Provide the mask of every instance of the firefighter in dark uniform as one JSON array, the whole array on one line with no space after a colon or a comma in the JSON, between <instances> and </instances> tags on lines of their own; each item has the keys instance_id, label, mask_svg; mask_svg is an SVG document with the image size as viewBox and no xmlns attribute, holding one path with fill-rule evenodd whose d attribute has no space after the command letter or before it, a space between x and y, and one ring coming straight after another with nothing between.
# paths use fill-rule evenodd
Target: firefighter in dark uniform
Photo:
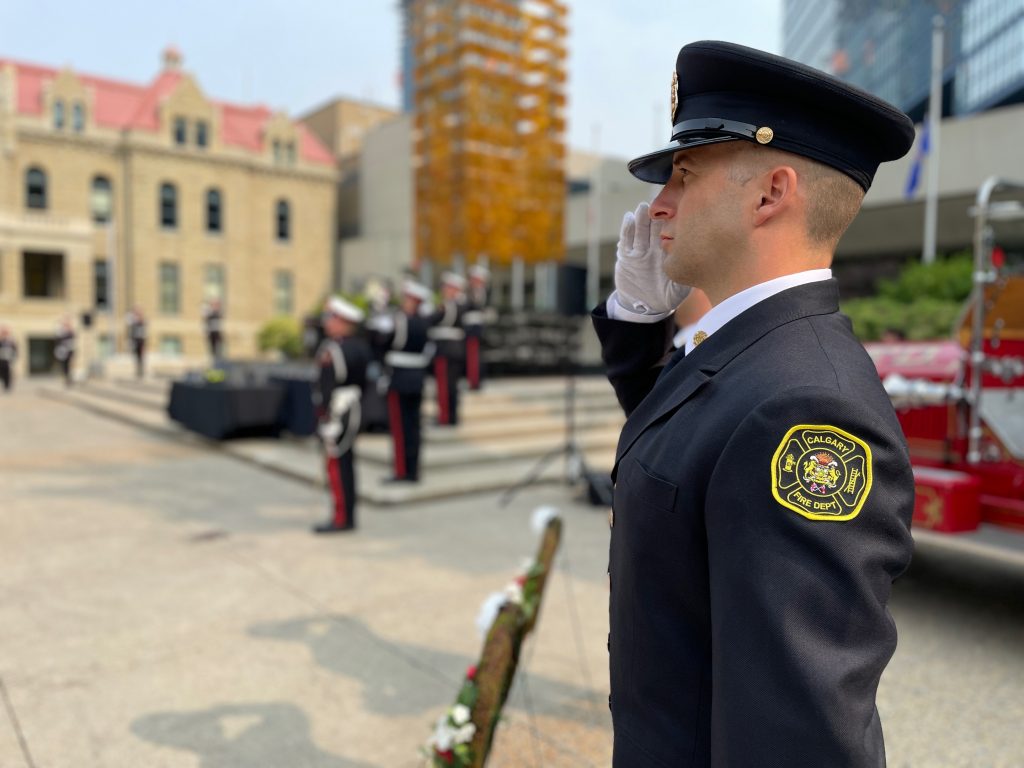
<instances>
[{"instance_id":1,"label":"firefighter in dark uniform","mask_svg":"<svg viewBox=\"0 0 1024 768\"><path fill-rule=\"evenodd\" d=\"M673 85L671 145L628 163L633 176L663 186L656 198L625 217L617 255L614 294L593 313L609 375L628 417L617 447L610 553L610 676L615 768L707 766L772 768L879 767L886 763L876 699L878 681L896 646L896 628L887 607L892 582L909 564L914 483L904 438L877 371L839 310L837 285L829 270L837 241L857 212L879 164L905 155L915 138L912 122L893 106L807 66L727 42L699 42L680 50ZM686 285L703 289L712 305L682 349L670 355L673 310L687 293Z\"/></svg>"},{"instance_id":2,"label":"firefighter in dark uniform","mask_svg":"<svg viewBox=\"0 0 1024 768\"><path fill-rule=\"evenodd\" d=\"M471 390L476 391L481 388L484 375L484 368L482 358L482 342L488 304L488 284L490 273L486 267L478 264L471 267L468 272L469 278L469 289L467 293L464 321L466 337L466 377Z\"/></svg>"},{"instance_id":3,"label":"firefighter in dark uniform","mask_svg":"<svg viewBox=\"0 0 1024 768\"><path fill-rule=\"evenodd\" d=\"M445 272L441 279L442 305L430 316L431 326L428 336L435 343L434 374L438 399L438 425L453 426L458 424L459 382L464 373L466 348L463 321L465 306L462 300L466 284L465 278L452 272Z\"/></svg>"},{"instance_id":4,"label":"firefighter in dark uniform","mask_svg":"<svg viewBox=\"0 0 1024 768\"><path fill-rule=\"evenodd\" d=\"M204 329L212 361L215 365L221 359L223 352L223 324L224 320L220 300L214 299L205 306L202 313Z\"/></svg>"},{"instance_id":5,"label":"firefighter in dark uniform","mask_svg":"<svg viewBox=\"0 0 1024 768\"><path fill-rule=\"evenodd\" d=\"M136 362L136 378L142 378L144 374L144 358L147 335L146 319L140 308L136 306L128 313L126 319L127 334Z\"/></svg>"},{"instance_id":6,"label":"firefighter in dark uniform","mask_svg":"<svg viewBox=\"0 0 1024 768\"><path fill-rule=\"evenodd\" d=\"M0 382L5 392L10 391L13 385L14 370L14 366L18 353L18 347L7 327L0 327Z\"/></svg>"},{"instance_id":7,"label":"firefighter in dark uniform","mask_svg":"<svg viewBox=\"0 0 1024 768\"><path fill-rule=\"evenodd\" d=\"M54 356L59 363L65 382L65 386L70 387L72 382L73 361L76 349L76 335L70 318L65 317L59 324L55 337Z\"/></svg>"},{"instance_id":8,"label":"firefighter in dark uniform","mask_svg":"<svg viewBox=\"0 0 1024 768\"><path fill-rule=\"evenodd\" d=\"M325 336L316 354L319 374L313 393L314 405L318 418L318 434L325 453L326 473L331 496L331 517L327 522L314 528L317 533L350 531L356 528L356 490L354 460L354 444L360 428L362 391L366 382L366 370L370 357L369 342L356 334L365 315L359 308L341 298L331 298L326 302L323 320Z\"/></svg>"},{"instance_id":9,"label":"firefighter in dark uniform","mask_svg":"<svg viewBox=\"0 0 1024 768\"><path fill-rule=\"evenodd\" d=\"M394 474L383 482L419 482L422 392L434 345L428 339L429 321L420 310L431 297L430 289L417 282L408 279L402 286L400 310L374 318L376 346L384 351L385 379L387 383L388 422L393 444Z\"/></svg>"}]
</instances>

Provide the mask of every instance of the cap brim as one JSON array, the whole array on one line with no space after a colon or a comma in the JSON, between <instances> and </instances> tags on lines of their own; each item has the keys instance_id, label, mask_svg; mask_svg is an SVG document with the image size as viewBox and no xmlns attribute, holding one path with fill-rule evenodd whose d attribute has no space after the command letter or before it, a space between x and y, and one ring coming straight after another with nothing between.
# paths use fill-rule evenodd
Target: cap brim
<instances>
[{"instance_id":1,"label":"cap brim","mask_svg":"<svg viewBox=\"0 0 1024 768\"><path fill-rule=\"evenodd\" d=\"M678 151L704 145L740 140L738 137L730 135L726 136L702 136L684 137L659 150L638 157L628 162L627 166L630 173L639 180L650 183L659 184L665 184L671 177L673 165L673 156Z\"/></svg>"}]
</instances>

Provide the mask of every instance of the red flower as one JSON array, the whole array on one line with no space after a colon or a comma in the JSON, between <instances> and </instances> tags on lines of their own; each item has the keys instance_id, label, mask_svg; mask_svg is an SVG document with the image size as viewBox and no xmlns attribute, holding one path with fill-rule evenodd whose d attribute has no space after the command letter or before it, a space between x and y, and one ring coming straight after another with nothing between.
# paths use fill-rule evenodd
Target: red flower
<instances>
[{"instance_id":1,"label":"red flower","mask_svg":"<svg viewBox=\"0 0 1024 768\"><path fill-rule=\"evenodd\" d=\"M454 754L451 750L441 751L435 749L436 755L447 763L452 763L454 759Z\"/></svg>"},{"instance_id":2,"label":"red flower","mask_svg":"<svg viewBox=\"0 0 1024 768\"><path fill-rule=\"evenodd\" d=\"M520 587L524 587L524 586L528 577L524 574L517 577L515 581Z\"/></svg>"},{"instance_id":3,"label":"red flower","mask_svg":"<svg viewBox=\"0 0 1024 768\"><path fill-rule=\"evenodd\" d=\"M470 665L467 669L466 675L467 679L471 680L471 681L475 680L477 672L477 667L474 665Z\"/></svg>"}]
</instances>

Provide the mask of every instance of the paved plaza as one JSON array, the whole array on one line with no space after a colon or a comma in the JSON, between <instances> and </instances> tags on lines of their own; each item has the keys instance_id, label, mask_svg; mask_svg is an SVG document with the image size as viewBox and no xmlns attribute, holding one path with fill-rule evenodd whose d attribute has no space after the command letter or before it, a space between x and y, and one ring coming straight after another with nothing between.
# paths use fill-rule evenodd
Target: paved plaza
<instances>
[{"instance_id":1,"label":"paved plaza","mask_svg":"<svg viewBox=\"0 0 1024 768\"><path fill-rule=\"evenodd\" d=\"M0 768L237 768L248 767L401 768L425 765L419 750L481 648L474 620L482 600L506 584L538 546L529 519L537 505L558 506L566 523L563 545L535 634L529 638L490 766L608 766L611 753L611 728L607 708L607 513L581 502L578 490L556 482L529 487L502 509L496 489L389 504L363 501L357 533L317 538L308 529L326 516L326 495L309 474L271 470L208 443L110 418L76 403L42 396L50 384L21 383L14 395L0 398L0 634ZM930 539L920 544L914 567L896 586L893 604L901 643L878 696L891 766L1023 766L1024 750L1024 558L1011 550L996 558Z\"/></svg>"}]
</instances>

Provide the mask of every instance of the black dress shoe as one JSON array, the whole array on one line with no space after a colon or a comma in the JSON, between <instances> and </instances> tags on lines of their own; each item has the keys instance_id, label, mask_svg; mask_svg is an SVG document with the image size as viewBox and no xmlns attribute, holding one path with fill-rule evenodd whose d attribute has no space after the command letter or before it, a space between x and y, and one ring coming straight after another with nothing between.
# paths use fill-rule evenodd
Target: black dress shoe
<instances>
[{"instance_id":1,"label":"black dress shoe","mask_svg":"<svg viewBox=\"0 0 1024 768\"><path fill-rule=\"evenodd\" d=\"M417 483L419 478L409 476L401 477L391 476L382 480L383 484L413 483Z\"/></svg>"},{"instance_id":2,"label":"black dress shoe","mask_svg":"<svg viewBox=\"0 0 1024 768\"><path fill-rule=\"evenodd\" d=\"M312 530L316 533L320 534L329 533L337 533L351 531L355 530L355 525L337 526L332 523L315 525Z\"/></svg>"}]
</instances>

